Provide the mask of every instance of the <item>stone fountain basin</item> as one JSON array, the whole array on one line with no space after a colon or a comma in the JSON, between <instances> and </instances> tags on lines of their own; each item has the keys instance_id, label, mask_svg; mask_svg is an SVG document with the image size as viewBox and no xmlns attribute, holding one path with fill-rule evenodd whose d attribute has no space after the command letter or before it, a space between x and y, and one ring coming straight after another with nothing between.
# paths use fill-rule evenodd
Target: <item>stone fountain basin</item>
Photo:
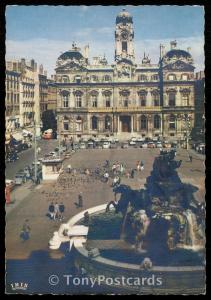
<instances>
[{"instance_id":1,"label":"stone fountain basin","mask_svg":"<svg viewBox=\"0 0 211 300\"><path fill-rule=\"evenodd\" d=\"M157 294L194 294L205 293L205 267L200 265L198 266L152 266L152 268L148 270L141 269L140 265L122 262L117 261L105 258L100 255L96 257L90 257L88 251L85 246L85 241L81 239L76 239L73 245L75 257L75 265L78 269L82 268L86 270L86 276L93 277L104 276L107 278L125 277L126 278L147 278L158 277L162 279L162 285L151 285L149 284L140 286L122 285L111 285L113 289L123 293L127 293L150 294L150 293ZM76 225L83 220L85 211L88 211L90 215L99 214L105 211L107 203L102 205L96 206L81 212L69 220L68 224ZM106 288L106 282L104 284Z\"/></svg>"}]
</instances>

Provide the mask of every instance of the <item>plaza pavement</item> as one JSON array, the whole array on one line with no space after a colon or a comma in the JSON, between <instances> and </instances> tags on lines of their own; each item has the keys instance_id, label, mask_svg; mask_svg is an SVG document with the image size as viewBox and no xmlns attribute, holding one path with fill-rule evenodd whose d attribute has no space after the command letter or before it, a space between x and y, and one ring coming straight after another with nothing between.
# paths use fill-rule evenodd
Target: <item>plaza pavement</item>
<instances>
[{"instance_id":1,"label":"plaza pavement","mask_svg":"<svg viewBox=\"0 0 211 300\"><path fill-rule=\"evenodd\" d=\"M87 184L81 181L77 181L68 188L61 185L58 182L44 183L35 187L29 184L20 188L12 193L12 200L15 196L15 203L6 208L6 259L24 259L30 256L33 251L44 250L48 251L50 256L54 258L60 258L62 254L60 251L49 250L48 243L53 235L53 232L58 230L61 223L59 220L54 221L50 220L46 215L50 201L59 202L63 202L66 208L65 213L65 218L63 222L67 222L74 215L81 211L96 205L102 204L114 199L114 195L111 186L111 180L109 184L103 183L98 180L92 181ZM128 170L135 168L137 160L144 160L146 168L132 179L123 178L121 183L128 185L134 190L143 188L146 179L150 174L155 156L159 155L159 149L91 149L89 150L80 150L74 154L71 158L64 161L64 169L70 162L73 168L94 168L97 166L102 166L106 159L109 159L111 163L117 161L126 163ZM182 165L177 171L183 182L188 182L199 188L195 195L197 201L204 201L205 193L204 182L205 178L204 173L205 169L203 156L190 151L193 157L193 163L189 162L187 150L179 149L176 158L178 160L182 159ZM25 219L29 219L29 224L31 228L30 240L23 242L20 239L20 232ZM73 202L77 202L79 192L82 192L84 203L84 208L76 208Z\"/></svg>"}]
</instances>

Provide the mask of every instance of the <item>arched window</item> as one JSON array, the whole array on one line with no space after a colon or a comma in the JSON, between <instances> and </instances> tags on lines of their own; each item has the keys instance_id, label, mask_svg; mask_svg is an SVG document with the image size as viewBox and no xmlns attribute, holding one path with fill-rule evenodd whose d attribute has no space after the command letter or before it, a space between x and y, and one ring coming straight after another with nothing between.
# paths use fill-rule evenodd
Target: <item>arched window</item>
<instances>
[{"instance_id":1,"label":"arched window","mask_svg":"<svg viewBox=\"0 0 211 300\"><path fill-rule=\"evenodd\" d=\"M153 92L152 95L154 106L159 106L160 102L160 100L159 102L160 97L158 92Z\"/></svg>"},{"instance_id":2,"label":"arched window","mask_svg":"<svg viewBox=\"0 0 211 300\"><path fill-rule=\"evenodd\" d=\"M146 130L147 128L147 117L143 115L142 115L140 119L140 129L142 130Z\"/></svg>"},{"instance_id":3,"label":"arched window","mask_svg":"<svg viewBox=\"0 0 211 300\"><path fill-rule=\"evenodd\" d=\"M62 82L65 83L69 83L69 77L67 75L63 75L65 76L62 76Z\"/></svg>"},{"instance_id":4,"label":"arched window","mask_svg":"<svg viewBox=\"0 0 211 300\"><path fill-rule=\"evenodd\" d=\"M110 130L111 128L111 117L110 116L106 116L105 119L105 128L106 130Z\"/></svg>"},{"instance_id":5,"label":"arched window","mask_svg":"<svg viewBox=\"0 0 211 300\"><path fill-rule=\"evenodd\" d=\"M170 80L176 80L176 75L174 74L169 74L168 76L168 80L172 81Z\"/></svg>"},{"instance_id":6,"label":"arched window","mask_svg":"<svg viewBox=\"0 0 211 300\"><path fill-rule=\"evenodd\" d=\"M145 91L141 91L138 93L139 97L139 105L142 106L146 106L146 100L147 92Z\"/></svg>"},{"instance_id":7,"label":"arched window","mask_svg":"<svg viewBox=\"0 0 211 300\"><path fill-rule=\"evenodd\" d=\"M182 80L188 80L189 78L188 74L182 74L181 77Z\"/></svg>"},{"instance_id":8,"label":"arched window","mask_svg":"<svg viewBox=\"0 0 211 300\"><path fill-rule=\"evenodd\" d=\"M92 82L97 82L98 81L98 77L96 75L92 75L91 80L92 78Z\"/></svg>"},{"instance_id":9,"label":"arched window","mask_svg":"<svg viewBox=\"0 0 211 300\"><path fill-rule=\"evenodd\" d=\"M74 93L75 97L75 104L77 108L83 107L82 106L82 94L84 94L80 91L77 91Z\"/></svg>"},{"instance_id":10,"label":"arched window","mask_svg":"<svg viewBox=\"0 0 211 300\"><path fill-rule=\"evenodd\" d=\"M160 129L161 125L161 119L159 115L155 115L154 118L154 129Z\"/></svg>"},{"instance_id":11,"label":"arched window","mask_svg":"<svg viewBox=\"0 0 211 300\"><path fill-rule=\"evenodd\" d=\"M69 107L69 92L68 91L64 91L62 92L63 104L64 109L65 108Z\"/></svg>"},{"instance_id":12,"label":"arched window","mask_svg":"<svg viewBox=\"0 0 211 300\"><path fill-rule=\"evenodd\" d=\"M171 130L175 130L176 128L176 117L174 115L170 115L169 120L169 129Z\"/></svg>"},{"instance_id":13,"label":"arched window","mask_svg":"<svg viewBox=\"0 0 211 300\"><path fill-rule=\"evenodd\" d=\"M97 107L97 104L98 100L97 95L93 95L91 96L92 100L92 107Z\"/></svg>"},{"instance_id":14,"label":"arched window","mask_svg":"<svg viewBox=\"0 0 211 300\"><path fill-rule=\"evenodd\" d=\"M95 116L93 116L91 120L92 122L92 130L97 130L98 126L98 118Z\"/></svg>"},{"instance_id":15,"label":"arched window","mask_svg":"<svg viewBox=\"0 0 211 300\"><path fill-rule=\"evenodd\" d=\"M174 92L170 92L169 95L169 106L174 107L176 103L176 93Z\"/></svg>"}]
</instances>

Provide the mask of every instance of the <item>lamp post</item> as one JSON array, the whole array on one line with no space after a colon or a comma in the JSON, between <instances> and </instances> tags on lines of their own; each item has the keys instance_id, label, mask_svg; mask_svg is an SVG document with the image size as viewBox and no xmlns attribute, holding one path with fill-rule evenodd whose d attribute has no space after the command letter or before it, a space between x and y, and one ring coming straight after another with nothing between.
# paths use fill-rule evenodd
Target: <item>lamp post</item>
<instances>
[{"instance_id":1,"label":"lamp post","mask_svg":"<svg viewBox=\"0 0 211 300\"><path fill-rule=\"evenodd\" d=\"M183 114L182 117L183 122L185 123L186 139L186 148L188 151L189 147L189 138L191 126L191 122L192 118L190 114Z\"/></svg>"}]
</instances>

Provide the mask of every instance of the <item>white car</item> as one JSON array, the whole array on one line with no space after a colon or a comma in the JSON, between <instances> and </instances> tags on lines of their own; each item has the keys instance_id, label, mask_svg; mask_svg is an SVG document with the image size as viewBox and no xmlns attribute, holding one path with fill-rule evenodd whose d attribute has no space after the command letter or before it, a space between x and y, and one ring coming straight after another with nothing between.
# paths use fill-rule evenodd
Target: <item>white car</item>
<instances>
[{"instance_id":1,"label":"white car","mask_svg":"<svg viewBox=\"0 0 211 300\"><path fill-rule=\"evenodd\" d=\"M114 138L114 140L117 144L119 142L118 138Z\"/></svg>"},{"instance_id":2,"label":"white car","mask_svg":"<svg viewBox=\"0 0 211 300\"><path fill-rule=\"evenodd\" d=\"M139 136L136 140L136 142L144 142L144 138L140 137Z\"/></svg>"},{"instance_id":3,"label":"white car","mask_svg":"<svg viewBox=\"0 0 211 300\"><path fill-rule=\"evenodd\" d=\"M131 140L132 141L136 142L137 138L136 137L132 137Z\"/></svg>"},{"instance_id":4,"label":"white car","mask_svg":"<svg viewBox=\"0 0 211 300\"><path fill-rule=\"evenodd\" d=\"M147 143L143 143L142 146L142 148L148 148L148 144Z\"/></svg>"},{"instance_id":5,"label":"white car","mask_svg":"<svg viewBox=\"0 0 211 300\"><path fill-rule=\"evenodd\" d=\"M86 144L84 143L80 143L80 147L79 145L80 149L86 149Z\"/></svg>"},{"instance_id":6,"label":"white car","mask_svg":"<svg viewBox=\"0 0 211 300\"><path fill-rule=\"evenodd\" d=\"M162 148L162 143L161 142L157 142L156 144L156 148Z\"/></svg>"},{"instance_id":7,"label":"white car","mask_svg":"<svg viewBox=\"0 0 211 300\"><path fill-rule=\"evenodd\" d=\"M136 142L131 139L129 142L129 145L136 145Z\"/></svg>"},{"instance_id":8,"label":"white car","mask_svg":"<svg viewBox=\"0 0 211 300\"><path fill-rule=\"evenodd\" d=\"M110 147L110 142L107 141L102 143L104 144L102 145L103 149L109 149Z\"/></svg>"}]
</instances>

